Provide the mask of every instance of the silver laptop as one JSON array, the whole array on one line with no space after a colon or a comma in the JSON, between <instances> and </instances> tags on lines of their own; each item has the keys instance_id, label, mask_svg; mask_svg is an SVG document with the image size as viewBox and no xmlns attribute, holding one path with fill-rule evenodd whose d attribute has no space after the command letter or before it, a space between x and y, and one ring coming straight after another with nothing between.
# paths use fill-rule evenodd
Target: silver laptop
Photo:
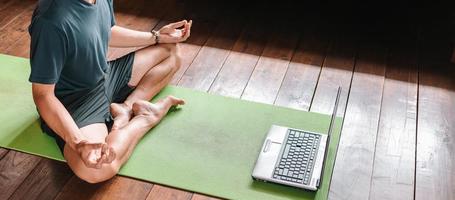
<instances>
[{"instance_id":1,"label":"silver laptop","mask_svg":"<svg viewBox=\"0 0 455 200\"><path fill-rule=\"evenodd\" d=\"M328 133L324 134L286 127L273 125L270 129L265 140L253 171L252 177L257 180L276 183L314 191L318 189L319 185L322 181L324 162L326 158L327 150L330 143L330 137L334 124L341 91L341 87L339 87L329 127Z\"/></svg>"}]
</instances>

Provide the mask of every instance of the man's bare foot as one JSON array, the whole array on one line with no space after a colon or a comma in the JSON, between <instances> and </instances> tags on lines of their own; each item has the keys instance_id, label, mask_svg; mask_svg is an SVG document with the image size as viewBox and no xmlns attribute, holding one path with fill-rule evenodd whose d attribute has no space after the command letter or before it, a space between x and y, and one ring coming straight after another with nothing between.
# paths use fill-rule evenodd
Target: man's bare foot
<instances>
[{"instance_id":1,"label":"man's bare foot","mask_svg":"<svg viewBox=\"0 0 455 200\"><path fill-rule=\"evenodd\" d=\"M115 152L112 147L110 147L105 143L90 143L86 141L82 141L76 145L76 151L78 152L81 159L87 167L92 168L101 168L102 164L105 163L110 163L114 160L116 156Z\"/></svg>"},{"instance_id":2,"label":"man's bare foot","mask_svg":"<svg viewBox=\"0 0 455 200\"><path fill-rule=\"evenodd\" d=\"M168 96L164 98L155 103L153 103L146 101L142 101L144 100L137 101L133 104L132 108L135 118L140 117L144 118L148 121L147 125L151 127L150 128L157 124L167 113L169 109L173 106L184 105L185 103L184 99L177 98L173 96Z\"/></svg>"},{"instance_id":3,"label":"man's bare foot","mask_svg":"<svg viewBox=\"0 0 455 200\"><path fill-rule=\"evenodd\" d=\"M122 128L129 122L133 114L131 108L124 104L112 103L110 106L111 113L114 119L114 123L112 127L112 130L114 130Z\"/></svg>"}]
</instances>

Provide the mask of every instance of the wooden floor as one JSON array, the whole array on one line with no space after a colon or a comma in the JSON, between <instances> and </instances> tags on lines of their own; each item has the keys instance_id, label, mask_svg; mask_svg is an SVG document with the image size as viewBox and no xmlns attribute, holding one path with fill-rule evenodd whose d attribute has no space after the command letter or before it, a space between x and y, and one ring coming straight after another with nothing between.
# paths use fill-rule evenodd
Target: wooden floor
<instances>
[{"instance_id":1,"label":"wooden floor","mask_svg":"<svg viewBox=\"0 0 455 200\"><path fill-rule=\"evenodd\" d=\"M309 4L301 9L292 5L265 3L259 5L229 4L206 0L187 1L131 0L116 0L115 5L117 24L139 30L147 31L183 17L195 19L191 39L182 45L183 66L174 78L172 84L216 94L310 111L330 114L338 85L343 87L342 100L338 115L345 118L329 195L330 199L382 199L455 200L455 66L448 62L451 48L444 33L430 20L424 20L411 13L396 18L388 16L396 10L377 13L363 9L357 10L334 6L327 9L320 5ZM184 199L201 200L214 198L168 187L118 176L102 184L90 185L77 178L65 164L15 151L0 148L0 199ZM29 38L27 28L36 0L0 0L0 53L24 57L29 57ZM111 49L109 55L110 60L122 55L132 49ZM371 17L380 14L387 17Z\"/></svg>"}]
</instances>

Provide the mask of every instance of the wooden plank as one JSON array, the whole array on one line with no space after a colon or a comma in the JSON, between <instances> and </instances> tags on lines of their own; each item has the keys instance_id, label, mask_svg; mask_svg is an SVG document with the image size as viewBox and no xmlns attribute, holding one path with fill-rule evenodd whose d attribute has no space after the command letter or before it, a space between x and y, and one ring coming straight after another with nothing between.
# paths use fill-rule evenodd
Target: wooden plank
<instances>
[{"instance_id":1,"label":"wooden plank","mask_svg":"<svg viewBox=\"0 0 455 200\"><path fill-rule=\"evenodd\" d=\"M170 84L177 85L180 80L197 55L204 44L206 43L213 31L213 27L216 27L216 22L211 20L194 20L192 26L191 35L187 41L179 44L179 50L181 53L181 57L182 63L180 68L175 74ZM176 21L180 19L174 19L171 21Z\"/></svg>"},{"instance_id":2,"label":"wooden plank","mask_svg":"<svg viewBox=\"0 0 455 200\"><path fill-rule=\"evenodd\" d=\"M290 30L296 28L285 24L279 24L267 44L261 56L241 97L242 99L265 103L273 104L277 95L293 54L298 42L299 34Z\"/></svg>"},{"instance_id":3,"label":"wooden plank","mask_svg":"<svg viewBox=\"0 0 455 200\"><path fill-rule=\"evenodd\" d=\"M41 161L33 170L17 189L10 198L10 200L19 199L54 199L60 190L63 186L73 175L71 170L66 163L56 161L47 159L42 159Z\"/></svg>"},{"instance_id":4,"label":"wooden plank","mask_svg":"<svg viewBox=\"0 0 455 200\"><path fill-rule=\"evenodd\" d=\"M0 199L8 199L14 192L40 161L42 158L35 156L15 151L9 151L0 161Z\"/></svg>"},{"instance_id":5,"label":"wooden plank","mask_svg":"<svg viewBox=\"0 0 455 200\"><path fill-rule=\"evenodd\" d=\"M408 48L416 45L411 43L398 47L392 48L389 53L383 95L379 127L377 138L374 164L370 195L370 199L379 199L383 200L392 199L398 199L403 200L410 199L414 199L415 150L416 134L417 96L417 60L416 49Z\"/></svg>"},{"instance_id":6,"label":"wooden plank","mask_svg":"<svg viewBox=\"0 0 455 200\"><path fill-rule=\"evenodd\" d=\"M104 185L108 185L114 180L112 179L109 181L103 183L95 184L91 184L87 183L80 179L76 176L73 176L64 186L60 192L55 199L89 199L95 196L97 190L104 186ZM117 178L116 176L114 179Z\"/></svg>"},{"instance_id":7,"label":"wooden plank","mask_svg":"<svg viewBox=\"0 0 455 200\"><path fill-rule=\"evenodd\" d=\"M14 45L13 45L9 48L4 53L11 55L20 57L29 58L30 56L30 40L31 40L30 36L26 33L22 34L23 35L18 36L17 40Z\"/></svg>"},{"instance_id":8,"label":"wooden plank","mask_svg":"<svg viewBox=\"0 0 455 200\"><path fill-rule=\"evenodd\" d=\"M5 8L8 8L11 4L15 2L14 0L4 0L0 1L0 11L1 11L3 12ZM2 13L3 16L6 16L6 13Z\"/></svg>"},{"instance_id":9,"label":"wooden plank","mask_svg":"<svg viewBox=\"0 0 455 200\"><path fill-rule=\"evenodd\" d=\"M178 85L198 90L205 91L209 89L234 45L236 40L240 34L243 24L238 15L233 16L227 15L216 29L213 34L204 45L199 52L180 80Z\"/></svg>"},{"instance_id":10,"label":"wooden plank","mask_svg":"<svg viewBox=\"0 0 455 200\"><path fill-rule=\"evenodd\" d=\"M205 195L194 193L191 199L192 200L220 200L219 198L207 196Z\"/></svg>"},{"instance_id":11,"label":"wooden plank","mask_svg":"<svg viewBox=\"0 0 455 200\"><path fill-rule=\"evenodd\" d=\"M30 23L30 17L32 14L34 7L32 6L28 6L25 11L3 29L0 33L0 41L2 41L0 44L0 53L5 53L10 47L16 43L18 39L22 37L23 35L28 34L27 30Z\"/></svg>"},{"instance_id":12,"label":"wooden plank","mask_svg":"<svg viewBox=\"0 0 455 200\"><path fill-rule=\"evenodd\" d=\"M147 0L142 3L137 3L140 7L140 12L134 15L132 19L126 27L141 31L145 31L146 32L151 31L170 10L171 5L175 5L175 1L164 1L155 0L151 1Z\"/></svg>"},{"instance_id":13,"label":"wooden plank","mask_svg":"<svg viewBox=\"0 0 455 200\"><path fill-rule=\"evenodd\" d=\"M321 78L318 84L319 96L318 100L313 101L312 108L326 113L333 111L333 105L326 105L328 101L333 103L336 96L336 84L342 84L345 96L349 93L349 101L347 105L341 137L333 173L329 195L329 199L368 199L372 174L376 139L380 113L385 70L386 51L383 47L374 45L368 46L360 48L352 80L352 85L350 86L349 80L352 75L350 68L343 60L339 60L335 63L327 63L344 67L340 69L332 68L322 73ZM343 104L340 104L339 113L343 111ZM340 103L347 100L340 99Z\"/></svg>"},{"instance_id":14,"label":"wooden plank","mask_svg":"<svg viewBox=\"0 0 455 200\"><path fill-rule=\"evenodd\" d=\"M192 194L192 193L177 189L163 186L159 185L154 185L150 193L147 197L146 199L149 200L187 200L191 198Z\"/></svg>"},{"instance_id":15,"label":"wooden plank","mask_svg":"<svg viewBox=\"0 0 455 200\"><path fill-rule=\"evenodd\" d=\"M24 11L25 11L31 8L33 9L35 7L36 1L30 0L22 0L20 1L15 1L12 3L8 3L2 4L1 8L2 7L4 8L0 9L0 30L5 31L4 29L10 25L10 23L22 15Z\"/></svg>"},{"instance_id":16,"label":"wooden plank","mask_svg":"<svg viewBox=\"0 0 455 200\"><path fill-rule=\"evenodd\" d=\"M332 36L333 40L334 40L330 46L328 53L324 62L312 101L313 102L310 106L310 111L317 112L330 115L332 113L336 92L339 85L344 89L341 94L338 112L338 116L343 116L349 91L355 62L355 47L352 43L353 40L342 34L336 36Z\"/></svg>"},{"instance_id":17,"label":"wooden plank","mask_svg":"<svg viewBox=\"0 0 455 200\"><path fill-rule=\"evenodd\" d=\"M2 148L0 146L0 160L10 151L8 149Z\"/></svg>"},{"instance_id":18,"label":"wooden plank","mask_svg":"<svg viewBox=\"0 0 455 200\"><path fill-rule=\"evenodd\" d=\"M136 13L140 12L140 8L144 8L140 5L145 2L141 1L135 1L117 0L115 1L114 2L114 12L115 16L116 24L122 26L128 26L132 18L134 18Z\"/></svg>"},{"instance_id":19,"label":"wooden plank","mask_svg":"<svg viewBox=\"0 0 455 200\"><path fill-rule=\"evenodd\" d=\"M171 81L170 84L177 85L184 73L191 64L198 53L202 47L206 42L213 31L213 29L216 25L215 21L211 20L201 19L194 19L191 31L191 35L188 40L182 43L179 43L179 50L181 58L181 65L180 69L176 72ZM164 17L154 29L157 30L163 26L173 22L179 21L183 19L190 20L189 16L186 16L185 12L189 12L188 9L188 5L179 3L175 3L171 8L172 12L168 15ZM194 3L200 3L198 1Z\"/></svg>"},{"instance_id":20,"label":"wooden plank","mask_svg":"<svg viewBox=\"0 0 455 200\"><path fill-rule=\"evenodd\" d=\"M329 40L322 27L307 27L304 31L304 37L300 40L299 45L292 59L275 102L276 106L277 105L308 111L312 100L324 60L329 43Z\"/></svg>"},{"instance_id":21,"label":"wooden plank","mask_svg":"<svg viewBox=\"0 0 455 200\"><path fill-rule=\"evenodd\" d=\"M137 180L124 177L117 176L105 182L96 184L91 184L83 181L74 175L69 182L64 187L56 198L57 199L68 200L73 199L77 200L82 199L107 199L105 200L114 199L145 199L152 188L153 184ZM125 181L126 178L129 181Z\"/></svg>"},{"instance_id":22,"label":"wooden plank","mask_svg":"<svg viewBox=\"0 0 455 200\"><path fill-rule=\"evenodd\" d=\"M206 43L213 31L213 27L217 24L213 21L194 21L191 30L191 35L188 41L179 44L179 50L181 53L182 64L179 70L175 74L171 81L171 85L178 85L179 81L182 79L183 75L188 69L198 54L202 47Z\"/></svg>"},{"instance_id":23,"label":"wooden plank","mask_svg":"<svg viewBox=\"0 0 455 200\"><path fill-rule=\"evenodd\" d=\"M30 57L30 41L31 39L29 34L28 31L26 31L19 34L15 35L15 43L8 48L6 49L5 53L10 55L28 58ZM29 18L31 18L32 13L30 12L28 12L23 14L28 15L29 15Z\"/></svg>"},{"instance_id":24,"label":"wooden plank","mask_svg":"<svg viewBox=\"0 0 455 200\"><path fill-rule=\"evenodd\" d=\"M453 64L448 64L448 48L440 49L445 46L447 42L442 41L443 46L439 46L440 41L426 41L436 46L424 46L419 50L421 51L419 69L418 110L416 174L415 200L433 199L444 200L455 199L455 162L453 158L455 154L455 81L455 73L453 70Z\"/></svg>"},{"instance_id":25,"label":"wooden plank","mask_svg":"<svg viewBox=\"0 0 455 200\"><path fill-rule=\"evenodd\" d=\"M12 39L14 39L14 43L12 43L9 47L8 46L4 52L5 53L11 55L28 58L30 57L30 36L28 32L28 30L23 31L22 29L21 31L15 34L11 34ZM22 23L30 24L30 20L33 12L28 11L24 8L25 12L22 12L21 15L26 15L23 17L19 17L14 20L26 20ZM32 5L33 9L34 9L36 5ZM21 22L18 21L17 23L21 23Z\"/></svg>"},{"instance_id":26,"label":"wooden plank","mask_svg":"<svg viewBox=\"0 0 455 200\"><path fill-rule=\"evenodd\" d=\"M249 23L244 29L232 49L215 80L209 90L210 93L239 98L248 82L249 79L265 47L267 41L267 37L266 33L269 31L264 27L268 27L263 19L262 13L257 16L254 16Z\"/></svg>"}]
</instances>

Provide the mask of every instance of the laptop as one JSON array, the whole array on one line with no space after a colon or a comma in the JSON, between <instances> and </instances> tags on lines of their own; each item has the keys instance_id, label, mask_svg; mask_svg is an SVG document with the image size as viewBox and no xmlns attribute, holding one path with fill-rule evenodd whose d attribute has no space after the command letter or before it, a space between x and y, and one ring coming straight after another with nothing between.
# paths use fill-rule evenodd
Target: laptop
<instances>
[{"instance_id":1,"label":"laptop","mask_svg":"<svg viewBox=\"0 0 455 200\"><path fill-rule=\"evenodd\" d=\"M253 179L268 182L276 183L299 188L316 191L322 181L324 164L326 157L328 147L330 143L330 136L333 129L335 119L341 91L341 87L339 87L337 93L335 104L333 110L329 127L327 134L313 132L287 127L272 125L263 144L252 175Z\"/></svg>"}]
</instances>

